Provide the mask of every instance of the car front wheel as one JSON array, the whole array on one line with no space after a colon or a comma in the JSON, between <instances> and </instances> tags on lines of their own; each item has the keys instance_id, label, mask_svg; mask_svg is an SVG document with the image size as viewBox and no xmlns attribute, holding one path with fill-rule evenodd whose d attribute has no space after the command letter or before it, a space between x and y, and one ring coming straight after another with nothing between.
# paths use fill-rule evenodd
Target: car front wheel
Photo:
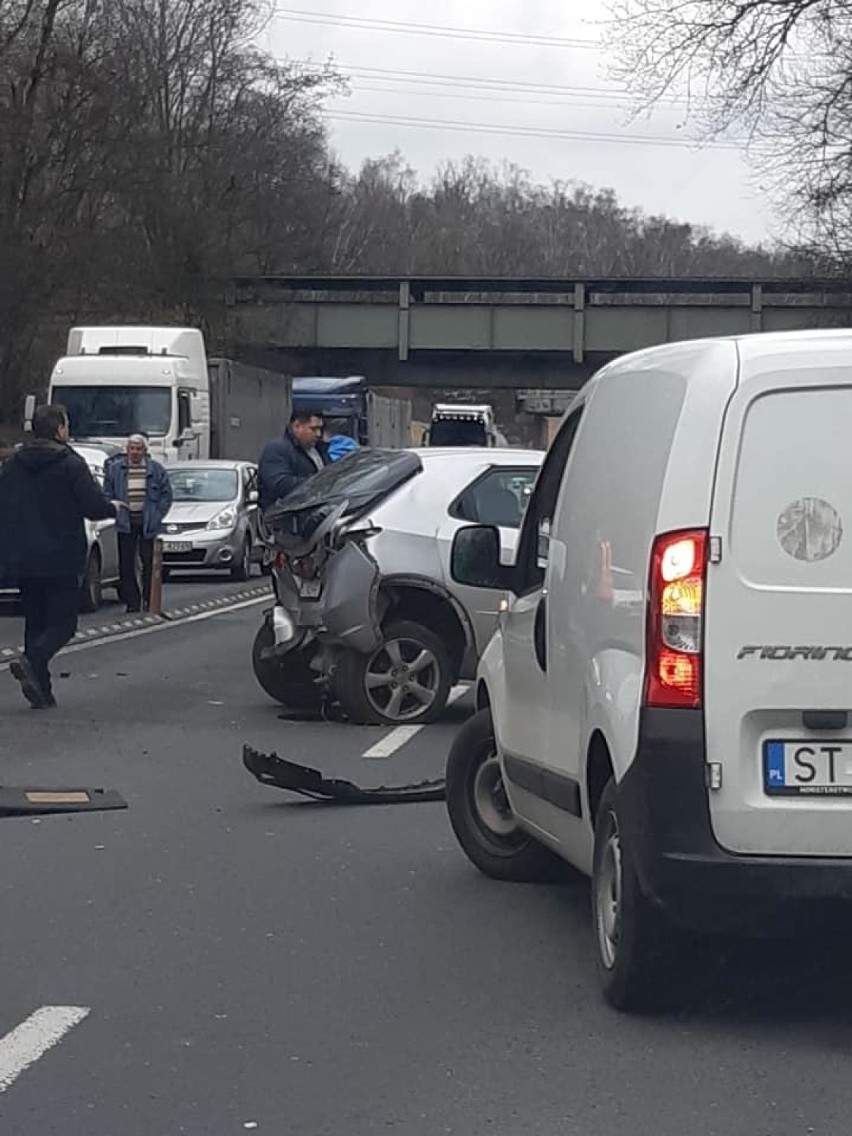
<instances>
[{"instance_id":1,"label":"car front wheel","mask_svg":"<svg viewBox=\"0 0 852 1136\"><path fill-rule=\"evenodd\" d=\"M240 555L238 560L231 569L231 577L233 581L242 582L248 580L251 574L251 544L248 536L244 541Z\"/></svg>"}]
</instances>

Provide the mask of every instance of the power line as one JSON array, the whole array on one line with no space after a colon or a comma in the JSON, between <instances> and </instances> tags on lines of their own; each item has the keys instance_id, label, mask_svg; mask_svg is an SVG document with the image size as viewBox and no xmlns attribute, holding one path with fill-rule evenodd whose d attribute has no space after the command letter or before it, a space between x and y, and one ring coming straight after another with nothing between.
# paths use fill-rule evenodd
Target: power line
<instances>
[{"instance_id":1,"label":"power line","mask_svg":"<svg viewBox=\"0 0 852 1136\"><path fill-rule=\"evenodd\" d=\"M597 142L684 148L697 148L700 144L694 140L645 135L641 136L623 134L535 128L487 123L478 123L419 118L408 116L390 116L343 110L331 110L326 112L326 118L406 127L550 139L572 140L584 142ZM702 145L716 149L743 150L743 142L726 142L710 142Z\"/></svg>"},{"instance_id":2,"label":"power line","mask_svg":"<svg viewBox=\"0 0 852 1136\"><path fill-rule=\"evenodd\" d=\"M478 90L513 93L530 93L560 96L594 96L604 100L620 102L631 97L626 89L611 90L594 86L584 87L526 82L522 80L509 80L438 74L425 72L376 68L351 67L344 64L334 64L346 77L363 78L380 82L398 81L427 86L451 87L455 92L460 87ZM660 97L656 102L685 105L689 100L673 95ZM324 70L326 65L310 60L300 60L298 65L311 69Z\"/></svg>"},{"instance_id":3,"label":"power line","mask_svg":"<svg viewBox=\"0 0 852 1136\"><path fill-rule=\"evenodd\" d=\"M525 97L527 92L495 91L488 93L476 93L448 90L426 90L408 89L390 82L385 86L373 86L358 82L351 88L354 94L365 93L395 94L416 98L423 97L493 103L510 101L519 106L564 106L579 109L603 109L607 110L630 109L627 102L579 101L573 96Z\"/></svg>"},{"instance_id":4,"label":"power line","mask_svg":"<svg viewBox=\"0 0 852 1136\"><path fill-rule=\"evenodd\" d=\"M361 17L310 12L288 8L276 7L275 16L288 21L336 26L391 33L511 44L515 45L568 48L594 50L600 46L597 41L559 37L533 36L517 33L502 32L479 29L467 29L428 24L372 19Z\"/></svg>"}]
</instances>

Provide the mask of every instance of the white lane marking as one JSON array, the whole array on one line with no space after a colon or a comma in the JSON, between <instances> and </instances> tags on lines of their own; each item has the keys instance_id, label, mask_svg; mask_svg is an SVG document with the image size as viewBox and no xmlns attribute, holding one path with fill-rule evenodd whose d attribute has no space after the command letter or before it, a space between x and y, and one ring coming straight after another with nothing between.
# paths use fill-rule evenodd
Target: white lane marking
<instances>
[{"instance_id":1,"label":"white lane marking","mask_svg":"<svg viewBox=\"0 0 852 1136\"><path fill-rule=\"evenodd\" d=\"M89 1008L73 1006L46 1006L39 1009L0 1039L0 1093L7 1091L20 1075L63 1038L66 1033L85 1019L90 1012Z\"/></svg>"},{"instance_id":2,"label":"white lane marking","mask_svg":"<svg viewBox=\"0 0 852 1136\"><path fill-rule=\"evenodd\" d=\"M370 759L384 759L389 758L423 729L424 725L402 725L394 728L384 737L362 754L363 758ZM460 684L451 689L446 705L451 705L465 694L469 689L468 684Z\"/></svg>"},{"instance_id":3,"label":"white lane marking","mask_svg":"<svg viewBox=\"0 0 852 1136\"><path fill-rule=\"evenodd\" d=\"M175 621L165 621L118 634L111 634L98 639L72 644L63 649L57 657L103 645L124 641L173 628L181 627L189 624L214 618L222 614L227 614L269 601L269 595L265 594L253 599L215 609ZM0 663L0 672L10 669L8 663ZM24 651L22 646L19 650Z\"/></svg>"}]
</instances>

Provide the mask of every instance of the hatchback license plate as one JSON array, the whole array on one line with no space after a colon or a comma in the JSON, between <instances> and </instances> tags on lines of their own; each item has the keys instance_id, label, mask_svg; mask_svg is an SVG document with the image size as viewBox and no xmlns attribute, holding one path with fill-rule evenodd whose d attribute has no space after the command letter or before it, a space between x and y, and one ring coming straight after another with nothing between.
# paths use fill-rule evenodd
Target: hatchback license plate
<instances>
[{"instance_id":1,"label":"hatchback license plate","mask_svg":"<svg viewBox=\"0 0 852 1136\"><path fill-rule=\"evenodd\" d=\"M192 551L192 542L185 542L165 541L163 547L163 551L166 553L180 553Z\"/></svg>"},{"instance_id":2,"label":"hatchback license plate","mask_svg":"<svg viewBox=\"0 0 852 1136\"><path fill-rule=\"evenodd\" d=\"M804 741L800 739L795 741L772 740L764 743L764 785L766 793L773 796L852 795L852 740Z\"/></svg>"}]
</instances>

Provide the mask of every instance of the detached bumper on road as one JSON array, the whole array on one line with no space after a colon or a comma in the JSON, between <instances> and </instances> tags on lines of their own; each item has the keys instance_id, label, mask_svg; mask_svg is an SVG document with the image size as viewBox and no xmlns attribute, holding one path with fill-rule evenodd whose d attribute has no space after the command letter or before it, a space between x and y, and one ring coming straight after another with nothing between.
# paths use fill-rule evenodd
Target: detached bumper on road
<instances>
[{"instance_id":1,"label":"detached bumper on road","mask_svg":"<svg viewBox=\"0 0 852 1136\"><path fill-rule=\"evenodd\" d=\"M642 715L636 758L619 785L619 814L643 891L678 922L703 931L719 931L759 921L762 913L776 911L790 904L852 900L852 858L832 858L744 855L728 852L718 844L713 833L705 776L706 756L702 711L686 710L645 710Z\"/></svg>"}]
</instances>

